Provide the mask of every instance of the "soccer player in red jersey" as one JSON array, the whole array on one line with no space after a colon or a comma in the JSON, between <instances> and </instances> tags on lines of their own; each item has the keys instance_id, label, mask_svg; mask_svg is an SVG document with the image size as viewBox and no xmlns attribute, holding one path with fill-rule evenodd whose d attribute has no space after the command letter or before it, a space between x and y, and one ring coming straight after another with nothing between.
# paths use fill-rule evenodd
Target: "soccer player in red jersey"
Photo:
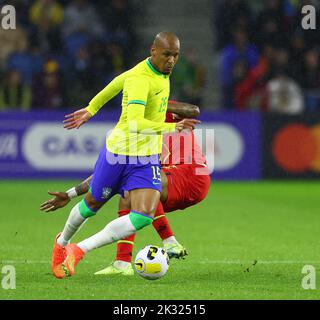
<instances>
[{"instance_id":1,"label":"soccer player in red jersey","mask_svg":"<svg viewBox=\"0 0 320 320\"><path fill-rule=\"evenodd\" d=\"M162 187L161 197L154 218L153 225L162 240L169 257L181 258L187 255L187 251L176 239L165 214L179 209L183 210L200 202L206 197L210 186L210 173L207 167L206 160L195 138L194 132L189 130L178 133L168 134L164 136L162 152L162 169L161 173ZM131 264L135 233L128 237L118 241L116 259L111 265L95 274L114 274L133 275L133 270ZM74 197L86 193L89 189L91 178L90 176L78 186L70 189L66 192L49 192L54 198L45 202L41 206L41 210L48 212L63 207ZM199 114L198 108L188 104L173 101L169 101L167 116L166 122L173 122L180 121L182 117L193 117ZM119 209L119 216L127 215L130 211L130 199L127 194L125 198L120 198Z\"/></svg>"}]
</instances>

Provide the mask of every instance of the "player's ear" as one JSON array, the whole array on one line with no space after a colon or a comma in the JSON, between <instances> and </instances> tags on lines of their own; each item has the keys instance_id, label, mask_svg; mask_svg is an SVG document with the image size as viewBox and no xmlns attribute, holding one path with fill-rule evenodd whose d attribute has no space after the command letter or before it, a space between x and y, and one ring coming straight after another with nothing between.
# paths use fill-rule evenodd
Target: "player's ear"
<instances>
[{"instance_id":1,"label":"player's ear","mask_svg":"<svg viewBox=\"0 0 320 320\"><path fill-rule=\"evenodd\" d=\"M150 49L150 53L152 57L153 55L153 58L156 54L156 50L155 45L152 45Z\"/></svg>"}]
</instances>

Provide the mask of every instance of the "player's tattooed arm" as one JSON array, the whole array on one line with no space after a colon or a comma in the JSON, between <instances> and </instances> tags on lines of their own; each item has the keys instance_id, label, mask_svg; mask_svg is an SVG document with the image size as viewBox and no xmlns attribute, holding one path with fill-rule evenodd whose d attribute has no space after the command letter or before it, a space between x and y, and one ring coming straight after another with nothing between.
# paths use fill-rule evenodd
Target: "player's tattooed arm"
<instances>
[{"instance_id":1,"label":"player's tattooed arm","mask_svg":"<svg viewBox=\"0 0 320 320\"><path fill-rule=\"evenodd\" d=\"M52 199L48 200L41 204L40 209L41 210L45 212L51 212L63 207L64 207L70 202L72 198L82 195L88 192L90 187L90 185L92 178L92 174L91 176L87 178L78 185L77 186L70 189L66 192L61 192L57 191L57 192L48 191L48 194L55 196Z\"/></svg>"},{"instance_id":2,"label":"player's tattooed arm","mask_svg":"<svg viewBox=\"0 0 320 320\"><path fill-rule=\"evenodd\" d=\"M167 111L174 114L178 115L179 118L194 118L199 116L200 114L200 110L198 106L187 103L174 101L169 99Z\"/></svg>"},{"instance_id":3,"label":"player's tattooed arm","mask_svg":"<svg viewBox=\"0 0 320 320\"><path fill-rule=\"evenodd\" d=\"M92 180L92 175L90 176L79 184L79 185L75 187L76 194L79 196L84 194L88 192L90 187L90 184Z\"/></svg>"}]
</instances>

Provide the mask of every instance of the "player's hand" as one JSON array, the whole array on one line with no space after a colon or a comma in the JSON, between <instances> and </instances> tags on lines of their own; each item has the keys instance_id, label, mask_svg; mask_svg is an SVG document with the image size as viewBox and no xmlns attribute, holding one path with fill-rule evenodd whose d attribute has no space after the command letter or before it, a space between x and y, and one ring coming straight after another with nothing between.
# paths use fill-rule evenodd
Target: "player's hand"
<instances>
[{"instance_id":1,"label":"player's hand","mask_svg":"<svg viewBox=\"0 0 320 320\"><path fill-rule=\"evenodd\" d=\"M68 130L76 128L78 129L78 128L89 120L92 116L85 108L84 108L67 115L65 115L65 120L63 121L64 125L64 128L68 129Z\"/></svg>"},{"instance_id":2,"label":"player's hand","mask_svg":"<svg viewBox=\"0 0 320 320\"><path fill-rule=\"evenodd\" d=\"M49 212L54 211L67 205L70 201L70 199L67 193L65 192L54 192L48 191L48 194L52 195L55 197L41 204L40 209L41 210L45 212Z\"/></svg>"},{"instance_id":3,"label":"player's hand","mask_svg":"<svg viewBox=\"0 0 320 320\"><path fill-rule=\"evenodd\" d=\"M196 124L202 123L201 122L201 121L194 119L184 119L182 120L176 124L176 129L179 133L180 132L185 129L192 130L195 128Z\"/></svg>"}]
</instances>

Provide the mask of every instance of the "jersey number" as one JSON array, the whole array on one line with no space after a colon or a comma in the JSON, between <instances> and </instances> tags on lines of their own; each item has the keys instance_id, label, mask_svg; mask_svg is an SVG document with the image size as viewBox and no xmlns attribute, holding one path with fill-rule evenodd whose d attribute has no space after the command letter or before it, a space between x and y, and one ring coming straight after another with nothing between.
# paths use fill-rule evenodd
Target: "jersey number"
<instances>
[{"instance_id":1,"label":"jersey number","mask_svg":"<svg viewBox=\"0 0 320 320\"><path fill-rule=\"evenodd\" d=\"M153 180L156 180L161 181L161 174L160 167L156 166L151 166L153 174Z\"/></svg>"},{"instance_id":2,"label":"jersey number","mask_svg":"<svg viewBox=\"0 0 320 320\"><path fill-rule=\"evenodd\" d=\"M168 102L168 97L163 97L161 100L160 106L158 112L164 112L166 109Z\"/></svg>"}]
</instances>

